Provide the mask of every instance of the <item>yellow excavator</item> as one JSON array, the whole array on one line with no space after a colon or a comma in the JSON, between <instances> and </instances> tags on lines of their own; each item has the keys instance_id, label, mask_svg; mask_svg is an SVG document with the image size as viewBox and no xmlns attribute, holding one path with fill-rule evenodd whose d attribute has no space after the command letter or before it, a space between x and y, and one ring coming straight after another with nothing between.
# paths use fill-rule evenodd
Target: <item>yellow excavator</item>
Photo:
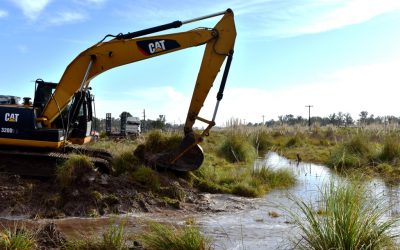
<instances>
[{"instance_id":1,"label":"yellow excavator","mask_svg":"<svg viewBox=\"0 0 400 250\"><path fill-rule=\"evenodd\" d=\"M12 96L0 96L0 170L29 175L46 176L53 173L57 162L67 159L71 152L79 152L88 155L100 171L109 172L111 155L106 151L90 149L79 145L89 142L92 129L93 113L93 98L90 93L89 83L96 76L112 68L200 45L205 45L205 49L192 97L184 128L185 136L178 150L170 153L168 157L151 158L153 163L178 171L188 171L196 169L201 166L204 158L203 152L199 144L214 125L219 103L223 96L224 89L232 59L236 33L233 10L229 9L225 11L184 21L176 21L166 24L130 33L105 36L102 40L78 55L67 67L59 83L47 82L40 79L36 80L35 93L33 103L30 98L23 98L23 103L18 104L18 97ZM217 96L217 101L213 115L210 120L198 116L205 100L225 59L227 58L219 90ZM214 28L199 28L179 33L166 34L155 36L145 36L150 34L180 27L185 24L213 17L223 15ZM199 134L192 131L196 119L209 125ZM20 164L24 160L29 163Z\"/></svg>"}]
</instances>

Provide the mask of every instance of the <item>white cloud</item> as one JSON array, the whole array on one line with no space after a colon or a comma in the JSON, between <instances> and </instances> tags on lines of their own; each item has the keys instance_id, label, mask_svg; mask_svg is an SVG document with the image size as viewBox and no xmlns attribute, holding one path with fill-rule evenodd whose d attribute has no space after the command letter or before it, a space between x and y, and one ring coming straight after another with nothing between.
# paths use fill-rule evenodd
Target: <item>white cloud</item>
<instances>
[{"instance_id":1,"label":"white cloud","mask_svg":"<svg viewBox=\"0 0 400 250\"><path fill-rule=\"evenodd\" d=\"M371 114L383 116L388 115L400 116L400 110L398 107L398 96L400 77L398 70L399 61L390 63L367 65L348 68L337 71L317 82L306 84L302 84L288 88L269 91L264 89L250 88L227 88L221 108L219 122L223 122L227 120L231 117L235 117L254 122L261 122L263 114L268 119L276 119L280 115L292 114L296 116L301 115L299 116L308 117L308 109L304 106L309 104L314 106L311 110L312 116L327 116L330 114L340 112L348 112L356 119L361 111L366 110Z\"/></svg>"},{"instance_id":2,"label":"white cloud","mask_svg":"<svg viewBox=\"0 0 400 250\"><path fill-rule=\"evenodd\" d=\"M52 0L11 0L17 7L21 9L26 17L31 20L36 20L37 18L46 7Z\"/></svg>"},{"instance_id":3,"label":"white cloud","mask_svg":"<svg viewBox=\"0 0 400 250\"><path fill-rule=\"evenodd\" d=\"M327 13L319 18L313 23L298 30L303 33L316 33L338 28L354 24L362 23L382 14L388 13L400 9L400 1L394 0L382 0L378 1L372 0L354 0L352 1L344 2L344 5Z\"/></svg>"},{"instance_id":4,"label":"white cloud","mask_svg":"<svg viewBox=\"0 0 400 250\"><path fill-rule=\"evenodd\" d=\"M350 113L354 119L357 119L360 112L365 110L376 116L392 115L400 116L398 97L400 89L400 74L398 70L399 60L385 63L356 66L342 69L321 77L315 81L272 90L264 88L232 87L227 86L219 108L216 120L217 125L225 125L230 118L237 118L251 122L262 122L264 114L264 120L276 119L281 115L292 114L296 116L308 117L308 110L304 105L313 105L310 115L326 117L330 114L339 112ZM127 111L136 116L141 116L144 108L149 119L155 119L161 114L166 115L167 122L184 123L186 118L192 92L182 92L171 86L145 89L139 89L135 86L130 90L125 90L131 94L120 95L118 100L106 100L96 99L96 110L103 112L98 116L104 118L106 112L112 112L114 116L118 116L122 111ZM214 111L218 86L214 86L210 92L204 106L200 112L200 116L207 119L211 119ZM206 126L201 123L196 123L196 126Z\"/></svg>"},{"instance_id":5,"label":"white cloud","mask_svg":"<svg viewBox=\"0 0 400 250\"><path fill-rule=\"evenodd\" d=\"M61 25L61 24L77 22L86 20L87 19L87 15L82 13L71 11L67 11L63 12L59 12L57 13L49 19L49 23L53 25Z\"/></svg>"},{"instance_id":6,"label":"white cloud","mask_svg":"<svg viewBox=\"0 0 400 250\"><path fill-rule=\"evenodd\" d=\"M237 3L233 6L238 18L251 20L254 28L252 32L252 36L276 37L287 37L313 33L323 32L365 22L380 15L400 10L400 1L394 0L343 0L321 1L273 0L267 1L249 0L242 3ZM257 33L253 32L257 29Z\"/></svg>"},{"instance_id":7,"label":"white cloud","mask_svg":"<svg viewBox=\"0 0 400 250\"><path fill-rule=\"evenodd\" d=\"M0 18L4 18L4 17L8 16L8 12L3 10L0 10Z\"/></svg>"}]
</instances>

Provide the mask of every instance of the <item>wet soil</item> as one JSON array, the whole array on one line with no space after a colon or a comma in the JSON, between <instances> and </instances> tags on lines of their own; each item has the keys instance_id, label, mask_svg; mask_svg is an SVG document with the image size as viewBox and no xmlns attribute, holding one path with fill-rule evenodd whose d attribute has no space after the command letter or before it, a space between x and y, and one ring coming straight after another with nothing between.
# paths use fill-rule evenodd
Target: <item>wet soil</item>
<instances>
[{"instance_id":1,"label":"wet soil","mask_svg":"<svg viewBox=\"0 0 400 250\"><path fill-rule=\"evenodd\" d=\"M187 181L178 177L165 176L162 180L162 185L157 191L153 191L125 176L114 177L114 176L97 175L94 180L78 183L67 188L61 188L55 179L48 178L44 179L26 178L16 175L10 175L2 173L0 177L0 217L5 218L18 217L28 219L79 217L97 217L112 214L136 213L141 212L150 213L154 212L173 213L177 211L194 213L213 210L207 197L191 187Z\"/></svg>"}]
</instances>

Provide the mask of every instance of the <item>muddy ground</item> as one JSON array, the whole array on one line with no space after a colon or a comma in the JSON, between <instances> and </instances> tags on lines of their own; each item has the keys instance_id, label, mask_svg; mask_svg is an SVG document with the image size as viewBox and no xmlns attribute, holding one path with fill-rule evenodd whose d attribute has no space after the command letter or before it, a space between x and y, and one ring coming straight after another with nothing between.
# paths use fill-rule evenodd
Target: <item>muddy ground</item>
<instances>
[{"instance_id":1,"label":"muddy ground","mask_svg":"<svg viewBox=\"0 0 400 250\"><path fill-rule=\"evenodd\" d=\"M209 200L202 194L195 189L184 179L177 177L171 178L167 176L162 180L162 186L155 191L149 190L149 188L133 181L128 176L102 176L98 175L94 180L74 184L67 188L61 188L55 179L50 178L42 179L28 178L15 175L0 173L0 217L9 217L20 216L24 218L36 219L43 218L63 218L72 216L85 217L96 217L111 214L120 214L136 212L154 212L167 211L197 212L212 211Z\"/></svg>"}]
</instances>

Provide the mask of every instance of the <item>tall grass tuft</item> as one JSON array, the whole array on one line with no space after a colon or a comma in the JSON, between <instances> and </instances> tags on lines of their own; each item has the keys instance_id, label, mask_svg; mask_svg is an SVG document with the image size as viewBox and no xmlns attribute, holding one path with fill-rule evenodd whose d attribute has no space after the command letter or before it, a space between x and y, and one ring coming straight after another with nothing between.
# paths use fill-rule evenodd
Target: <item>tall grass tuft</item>
<instances>
[{"instance_id":1,"label":"tall grass tuft","mask_svg":"<svg viewBox=\"0 0 400 250\"><path fill-rule=\"evenodd\" d=\"M248 163L253 161L256 157L256 151L252 144L250 143L248 138L243 134L235 134L231 133L227 135L225 140L222 144L219 149L219 154L230 162L234 163L235 162L246 162Z\"/></svg>"},{"instance_id":2,"label":"tall grass tuft","mask_svg":"<svg viewBox=\"0 0 400 250\"><path fill-rule=\"evenodd\" d=\"M130 172L137 168L140 164L140 160L134 155L132 150L128 150L130 151L123 151L117 154L113 157L113 167L117 176L127 172Z\"/></svg>"},{"instance_id":3,"label":"tall grass tuft","mask_svg":"<svg viewBox=\"0 0 400 250\"><path fill-rule=\"evenodd\" d=\"M165 225L158 223L150 223L147 232L141 235L140 239L145 249L159 250L163 250L167 249L172 250L203 250L212 249L210 239L202 235L199 229L194 225L185 225L184 227L180 228L170 225Z\"/></svg>"},{"instance_id":4,"label":"tall grass tuft","mask_svg":"<svg viewBox=\"0 0 400 250\"><path fill-rule=\"evenodd\" d=\"M303 144L304 142L304 136L302 134L298 133L296 133L293 137L289 138L287 142L285 143L285 147L290 147L299 146Z\"/></svg>"},{"instance_id":5,"label":"tall grass tuft","mask_svg":"<svg viewBox=\"0 0 400 250\"><path fill-rule=\"evenodd\" d=\"M384 215L389 209L382 200L370 197L366 188L358 182L347 183L343 182L335 183L332 181L320 190L321 196L321 204L318 206L306 203L300 199L294 198L294 201L298 209L298 213L289 210L292 218L301 231L300 239L294 239L293 243L296 249L316 249L320 250L337 249L368 249L372 250L385 249L398 249L394 239L399 236L392 232L392 228L399 219L395 218L384 219Z\"/></svg>"},{"instance_id":6,"label":"tall grass tuft","mask_svg":"<svg viewBox=\"0 0 400 250\"><path fill-rule=\"evenodd\" d=\"M68 250L124 250L131 249L127 246L124 227L125 223L123 222L117 225L111 224L107 230L107 231L103 233L101 239L94 239L90 238L82 240L73 240L66 243L61 249Z\"/></svg>"},{"instance_id":7,"label":"tall grass tuft","mask_svg":"<svg viewBox=\"0 0 400 250\"><path fill-rule=\"evenodd\" d=\"M273 145L272 140L268 132L264 129L258 129L260 130L256 130L253 134L253 143L259 155L262 155L268 151L272 146Z\"/></svg>"},{"instance_id":8,"label":"tall grass tuft","mask_svg":"<svg viewBox=\"0 0 400 250\"><path fill-rule=\"evenodd\" d=\"M373 151L368 140L365 136L359 135L355 135L348 141L339 144L336 148L332 153L330 158L328 162L328 165L340 168L353 167L360 167L369 163L369 162L373 157Z\"/></svg>"},{"instance_id":9,"label":"tall grass tuft","mask_svg":"<svg viewBox=\"0 0 400 250\"><path fill-rule=\"evenodd\" d=\"M170 151L171 149L178 148L182 140L182 135L177 133L167 133L157 130L153 130L148 133L147 136L145 143L146 151L148 152L155 153L159 153L165 151Z\"/></svg>"},{"instance_id":10,"label":"tall grass tuft","mask_svg":"<svg viewBox=\"0 0 400 250\"><path fill-rule=\"evenodd\" d=\"M56 177L59 184L62 188L67 188L79 181L83 181L83 177L87 176L88 174L92 174L94 170L93 164L87 156L78 154L74 154L59 166L56 171Z\"/></svg>"},{"instance_id":11,"label":"tall grass tuft","mask_svg":"<svg viewBox=\"0 0 400 250\"><path fill-rule=\"evenodd\" d=\"M261 168L253 171L253 177L259 179L263 182L268 184L270 188L282 188L289 187L295 184L296 183L296 179L293 173L288 169L280 169L272 170L272 169L265 166Z\"/></svg>"},{"instance_id":12,"label":"tall grass tuft","mask_svg":"<svg viewBox=\"0 0 400 250\"><path fill-rule=\"evenodd\" d=\"M37 247L36 240L36 234L23 227L14 226L13 228L7 228L2 231L0 231L0 249L11 250L27 250L34 249Z\"/></svg>"},{"instance_id":13,"label":"tall grass tuft","mask_svg":"<svg viewBox=\"0 0 400 250\"><path fill-rule=\"evenodd\" d=\"M398 140L399 139L393 136L387 136L384 141L383 147L381 152L379 156L379 159L383 161L392 161L397 158L400 158L400 145Z\"/></svg>"}]
</instances>

